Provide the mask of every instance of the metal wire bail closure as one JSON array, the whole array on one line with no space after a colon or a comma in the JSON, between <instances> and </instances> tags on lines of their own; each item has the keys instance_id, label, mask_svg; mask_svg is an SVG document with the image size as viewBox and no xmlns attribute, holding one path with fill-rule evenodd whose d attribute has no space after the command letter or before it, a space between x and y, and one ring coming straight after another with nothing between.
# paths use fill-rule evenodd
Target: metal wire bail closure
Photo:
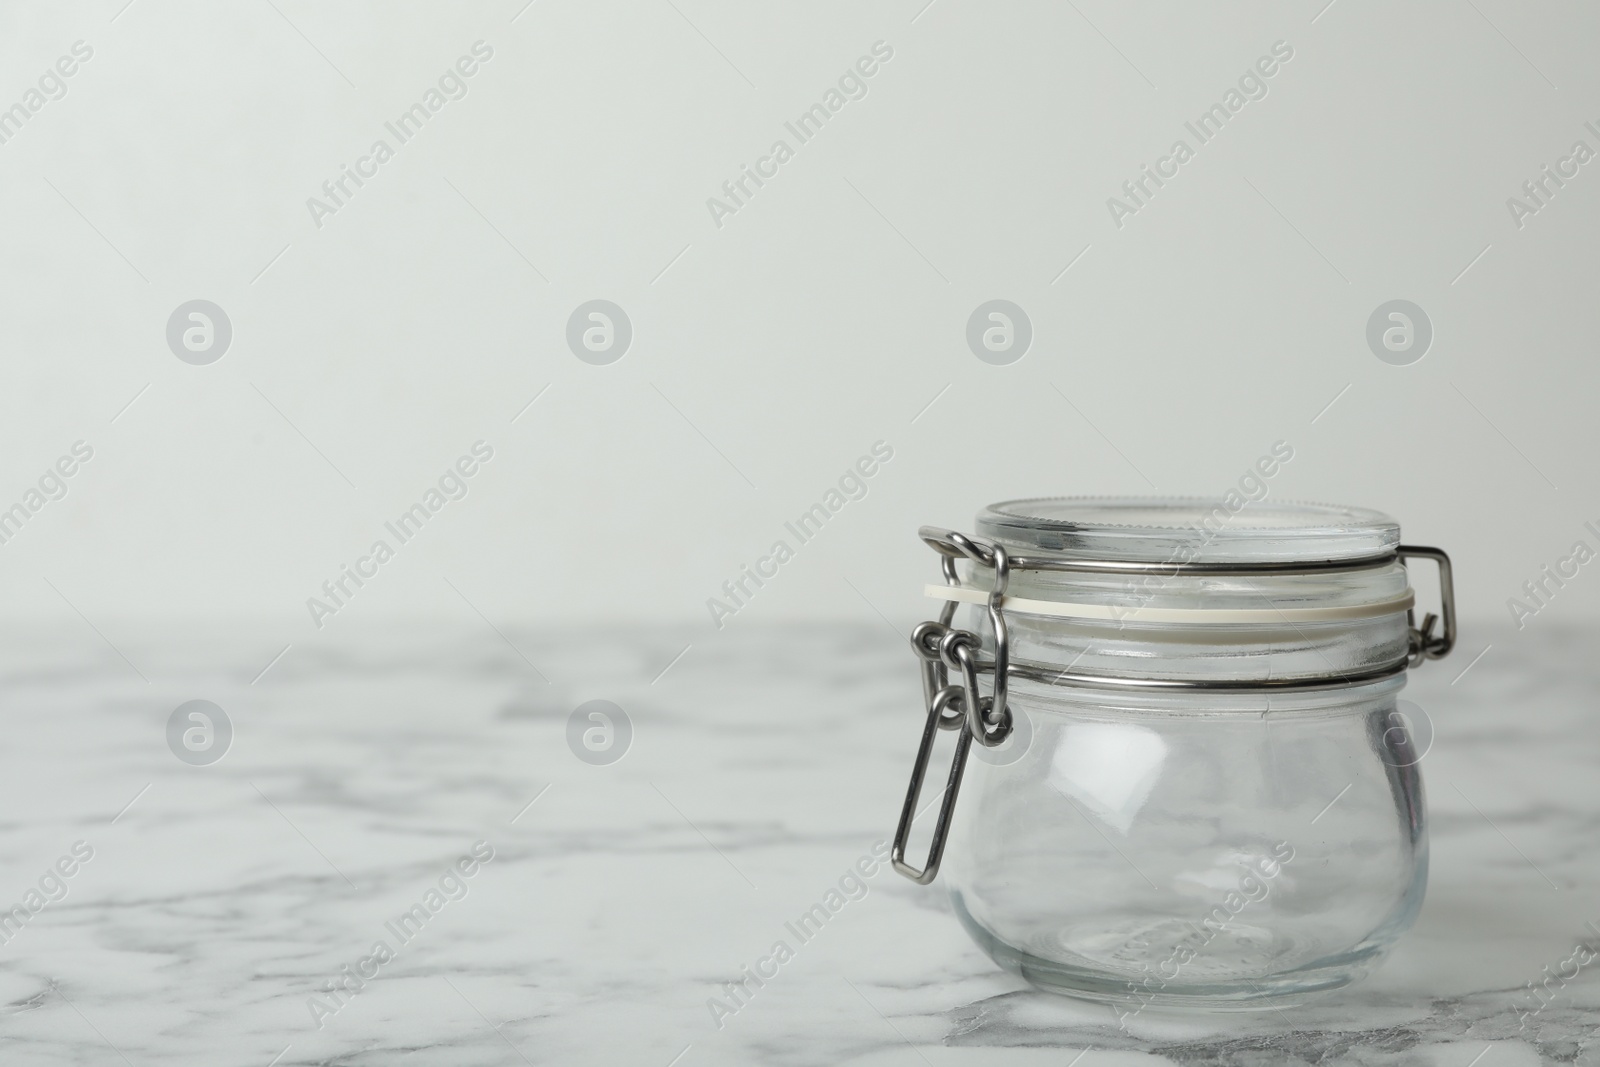
<instances>
[{"instance_id":1,"label":"metal wire bail closure","mask_svg":"<svg viewBox=\"0 0 1600 1067\"><path fill-rule=\"evenodd\" d=\"M946 667L960 671L965 694L963 706L970 734L985 747L997 747L1011 734L1012 718L1007 702L1010 673L1009 634L1002 606L1010 574L1010 559L1004 547L988 539L933 527L923 527L919 532L924 542L941 554L942 569L947 585L960 586L955 560L963 556L979 566L992 570L994 576L986 607L993 638L994 652L992 661L986 665L992 674L992 696L983 698L978 686L979 661L976 655L982 641L966 631L950 631L940 640L940 656ZM954 613L942 614L941 621L947 628Z\"/></svg>"},{"instance_id":2,"label":"metal wire bail closure","mask_svg":"<svg viewBox=\"0 0 1600 1067\"><path fill-rule=\"evenodd\" d=\"M941 689L929 703L928 714L914 764L910 783L899 820L891 854L891 862L895 870L919 884L926 885L936 877L942 858L951 818L957 798L972 737L964 716L959 716L954 727L960 730L927 859L920 870L905 862L905 852L935 739L944 722L945 708L962 700L962 689L957 686L948 686Z\"/></svg>"},{"instance_id":3,"label":"metal wire bail closure","mask_svg":"<svg viewBox=\"0 0 1600 1067\"><path fill-rule=\"evenodd\" d=\"M987 748L1001 745L1012 733L1013 719L1006 700L1009 680L1009 636L1001 605L1009 575L1009 559L1004 548L992 541L955 532L923 528L923 539L941 553L941 569L948 586L961 585L955 563L961 556L995 572L987 607L994 638L995 656L989 665L993 678L992 695L982 696L978 680L982 642L975 634L951 627L957 601L947 601L938 621L923 622L914 629L910 643L921 661L927 717L891 852L892 867L919 884L928 884L937 875L968 753L974 739ZM939 730L960 730L927 859L921 870L905 862L905 853L935 739ZM958 671L959 683L947 684L950 670Z\"/></svg>"},{"instance_id":4,"label":"metal wire bail closure","mask_svg":"<svg viewBox=\"0 0 1600 1067\"><path fill-rule=\"evenodd\" d=\"M1410 666L1418 666L1426 659L1441 659L1453 649L1456 639L1456 621L1452 566L1448 555L1441 549L1423 546L1400 545L1395 553L1404 563L1413 558L1430 559L1437 565L1444 630L1443 636L1434 637L1432 630L1440 618L1431 612L1426 614L1420 628L1414 624L1414 612L1407 610L1407 621L1410 628Z\"/></svg>"},{"instance_id":5,"label":"metal wire bail closure","mask_svg":"<svg viewBox=\"0 0 1600 1067\"><path fill-rule=\"evenodd\" d=\"M1010 557L1003 546L989 539L926 525L918 531L921 539L941 556L941 570L947 586L963 587L955 563L962 558L994 573L985 603L993 642L992 658L982 658L983 642L978 635L952 626L957 600L946 600L937 621L922 622L914 629L910 643L921 662L927 716L891 851L892 867L919 884L928 884L937 875L971 742L995 748L1012 734L1013 718L1007 699L1011 675L1069 684L1114 689L1152 689L1238 692L1342 688L1374 682L1450 653L1456 641L1456 619L1451 562L1443 549L1402 544L1388 553L1347 560L1288 561L1180 564L1177 570L1208 574L1307 573L1354 570L1414 559L1431 559L1438 568L1443 634L1432 633L1441 616L1428 612L1419 628L1407 607L1408 652L1401 660L1369 670L1313 679L1143 679L1117 678L1011 661L1008 628L1003 609L1011 569L1111 573L1174 573L1173 565L1124 561ZM926 863L920 870L905 862L905 853L935 739L940 730L960 730ZM979 673L991 674L991 696L981 695ZM958 673L958 682L948 681L952 670Z\"/></svg>"}]
</instances>

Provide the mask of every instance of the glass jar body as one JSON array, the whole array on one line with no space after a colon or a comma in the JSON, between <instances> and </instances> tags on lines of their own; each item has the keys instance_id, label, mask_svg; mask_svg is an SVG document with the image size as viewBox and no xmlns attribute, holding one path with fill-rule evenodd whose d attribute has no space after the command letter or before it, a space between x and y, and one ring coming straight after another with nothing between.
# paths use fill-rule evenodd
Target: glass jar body
<instances>
[{"instance_id":1,"label":"glass jar body","mask_svg":"<svg viewBox=\"0 0 1600 1067\"><path fill-rule=\"evenodd\" d=\"M1019 727L1005 744L970 757L944 866L955 913L995 961L1042 988L1108 1001L1122 1014L1150 1005L1218 1008L1278 1005L1359 979L1416 917L1426 885L1427 839L1417 752L1395 703L1404 678L1336 690L1265 695L1150 692L1135 695L1025 683L1014 686L1009 702Z\"/></svg>"}]
</instances>

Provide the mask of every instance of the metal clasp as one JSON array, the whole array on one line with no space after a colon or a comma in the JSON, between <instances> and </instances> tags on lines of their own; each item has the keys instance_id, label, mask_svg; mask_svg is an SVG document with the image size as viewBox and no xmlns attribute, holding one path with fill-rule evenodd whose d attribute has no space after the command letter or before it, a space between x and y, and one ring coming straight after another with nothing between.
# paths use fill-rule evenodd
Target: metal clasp
<instances>
[{"instance_id":1,"label":"metal clasp","mask_svg":"<svg viewBox=\"0 0 1600 1067\"><path fill-rule=\"evenodd\" d=\"M992 696L982 696L978 683L980 637L951 626L957 602L947 600L938 620L921 623L913 630L911 645L922 662L922 676L927 717L893 843L891 861L895 870L921 885L930 883L938 873L970 746L975 737L985 747L999 746L1012 733L1012 717L1006 702L1009 675L1008 634L1001 606L1009 571L1004 548L992 542L926 526L921 532L923 539L941 553L941 569L948 586L961 585L955 562L961 555L995 571L995 583L989 599L989 615L995 634ZM925 865L919 871L904 859L934 743L939 730L960 730ZM949 684L949 671L959 671L959 682Z\"/></svg>"},{"instance_id":2,"label":"metal clasp","mask_svg":"<svg viewBox=\"0 0 1600 1067\"><path fill-rule=\"evenodd\" d=\"M1397 556L1404 562L1412 558L1430 559L1437 564L1444 631L1442 636L1434 636L1433 631L1440 618L1431 612L1426 614L1420 628L1415 625L1414 612L1408 609L1410 666L1418 666L1426 659L1441 659L1453 649L1456 639L1456 615L1451 562L1446 552L1435 547L1402 545L1397 548Z\"/></svg>"},{"instance_id":3,"label":"metal clasp","mask_svg":"<svg viewBox=\"0 0 1600 1067\"><path fill-rule=\"evenodd\" d=\"M963 670L964 699L963 704L969 731L984 747L996 747L1010 735L1012 719L1007 703L1010 672L1009 630L1002 608L1010 573L1009 557L1004 547L990 540L939 527L925 526L918 529L921 539L941 555L941 566L947 585L961 585L955 566L956 559L963 557L993 571L993 581L987 602L987 613L993 635L992 695L984 698L977 688L976 667ZM947 626L953 615L954 604L949 603L940 620ZM959 665L941 648L941 657L951 668ZM975 642L975 635L967 634Z\"/></svg>"},{"instance_id":4,"label":"metal clasp","mask_svg":"<svg viewBox=\"0 0 1600 1067\"><path fill-rule=\"evenodd\" d=\"M936 877L942 858L951 818L957 798L972 737L962 714L947 721L945 707L962 699L960 686L948 686L941 689L929 704L928 715L912 772L910 784L898 823L890 859L895 870L919 884L926 885ZM921 871L907 863L904 857L934 742L940 728L956 728L960 729L928 856Z\"/></svg>"}]
</instances>

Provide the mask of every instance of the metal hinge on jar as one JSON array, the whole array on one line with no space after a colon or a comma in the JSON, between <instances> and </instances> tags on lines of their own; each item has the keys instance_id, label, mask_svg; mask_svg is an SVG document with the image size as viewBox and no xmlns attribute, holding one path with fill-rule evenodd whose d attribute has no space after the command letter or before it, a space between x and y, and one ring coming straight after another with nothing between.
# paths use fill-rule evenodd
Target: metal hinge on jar
<instances>
[{"instance_id":1,"label":"metal hinge on jar","mask_svg":"<svg viewBox=\"0 0 1600 1067\"><path fill-rule=\"evenodd\" d=\"M1415 625L1414 612L1408 610L1407 619L1409 630L1410 666L1418 666L1426 659L1441 659L1453 649L1456 639L1456 620L1452 569L1449 557L1443 550L1431 547L1400 545L1396 551L1398 558L1404 562L1412 558L1432 559L1437 566L1444 630L1443 635L1435 637L1432 631L1441 618L1430 612L1425 615L1420 628Z\"/></svg>"}]
</instances>

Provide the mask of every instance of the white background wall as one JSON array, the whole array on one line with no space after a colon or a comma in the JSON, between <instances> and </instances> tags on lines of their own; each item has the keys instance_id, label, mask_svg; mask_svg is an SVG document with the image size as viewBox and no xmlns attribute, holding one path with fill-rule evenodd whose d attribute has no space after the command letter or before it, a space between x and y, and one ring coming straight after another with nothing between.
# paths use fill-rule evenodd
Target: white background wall
<instances>
[{"instance_id":1,"label":"white background wall","mask_svg":"<svg viewBox=\"0 0 1600 1067\"><path fill-rule=\"evenodd\" d=\"M80 438L95 456L0 552L0 613L12 621L90 621L115 641L162 620L253 618L297 642L388 619L530 622L681 619L711 631L705 601L881 438L895 457L736 619L916 617L934 562L913 536L919 522L967 523L984 502L1025 494L1223 492L1277 439L1296 449L1272 495L1375 505L1401 518L1408 538L1452 551L1466 616L1508 621L1506 598L1600 519L1594 412L1600 162L1591 163L1519 230L1505 201L1600 124L1599 12L1590 4L1294 2L1217 5L927 2L756 4L720 0L363 4L103 1L0 8L0 107L16 102L79 39L94 55L0 150L1 501L9 505ZM495 459L318 634L305 602L480 438ZM335 215L315 226L306 202L479 39L494 58ZM881 39L894 57L736 216L714 224L706 202ZM1106 201L1177 138L1280 39L1294 59L1134 217L1114 226ZM1427 357L1408 367L1379 362L1363 336L1370 312L1394 297L1418 302L1437 331ZM991 367L967 350L967 316L992 297L1022 305L1036 335L1019 363ZM635 338L620 362L592 367L566 349L568 314L594 297L626 308ZM235 334L221 361L192 367L167 349L167 316L194 297L220 304ZM1600 614L1600 563L1586 568L1530 626Z\"/></svg>"}]
</instances>

